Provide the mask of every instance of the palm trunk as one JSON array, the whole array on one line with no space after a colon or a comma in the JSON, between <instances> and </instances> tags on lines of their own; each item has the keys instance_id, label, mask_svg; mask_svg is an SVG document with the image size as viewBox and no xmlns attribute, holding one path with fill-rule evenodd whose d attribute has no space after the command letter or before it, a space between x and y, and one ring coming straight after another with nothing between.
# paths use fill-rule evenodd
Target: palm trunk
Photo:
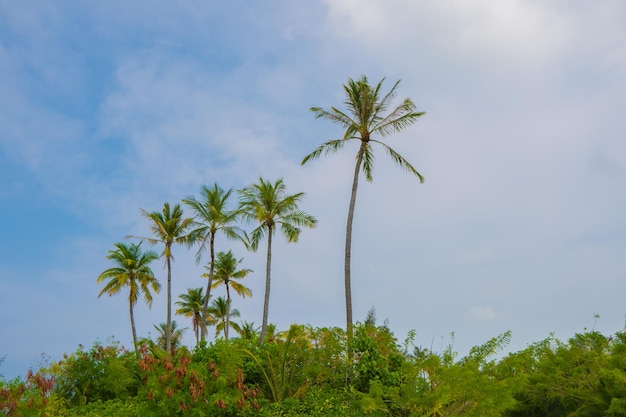
<instances>
[{"instance_id":1,"label":"palm trunk","mask_svg":"<svg viewBox=\"0 0 626 417\"><path fill-rule=\"evenodd\" d=\"M131 299L129 302L130 319L132 332L133 342L135 352L136 356L138 355L138 351L137 340L135 323L134 318L133 303Z\"/></svg>"},{"instance_id":2,"label":"palm trunk","mask_svg":"<svg viewBox=\"0 0 626 417\"><path fill-rule=\"evenodd\" d=\"M355 168L348 213L346 233L345 252L344 274L345 280L346 314L347 326L347 349L348 363L350 367L352 366L353 356L352 348L353 330L352 298L351 293L351 251L352 229L359 174L363 158L366 143L362 141L357 157Z\"/></svg>"},{"instance_id":3,"label":"palm trunk","mask_svg":"<svg viewBox=\"0 0 626 417\"><path fill-rule=\"evenodd\" d=\"M231 311L230 301L229 286L227 281L226 283L227 304L225 331L225 340L228 341L229 337L230 316L230 309Z\"/></svg>"},{"instance_id":4,"label":"palm trunk","mask_svg":"<svg viewBox=\"0 0 626 417\"><path fill-rule=\"evenodd\" d=\"M271 269L271 252L272 236L273 228L270 224L268 227L268 247L267 251L266 272L266 280L265 291L264 306L262 322L262 326L260 338L260 344L263 344L266 334L268 318L268 314L270 293L270 289L271 279L270 275Z\"/></svg>"},{"instance_id":5,"label":"palm trunk","mask_svg":"<svg viewBox=\"0 0 626 417\"><path fill-rule=\"evenodd\" d=\"M202 341L204 341L207 333L207 325L208 305L212 283L214 275L215 260L214 247L214 233L211 233L210 238L210 255L211 259L210 263L209 278L207 286L207 289L204 301L202 316L202 322L201 329Z\"/></svg>"},{"instance_id":6,"label":"palm trunk","mask_svg":"<svg viewBox=\"0 0 626 417\"><path fill-rule=\"evenodd\" d=\"M171 335L172 331L171 314L171 257L170 246L166 246L166 261L168 273L167 280L167 309L166 332L166 349L168 356L171 352Z\"/></svg>"},{"instance_id":7,"label":"palm trunk","mask_svg":"<svg viewBox=\"0 0 626 417\"><path fill-rule=\"evenodd\" d=\"M194 313L193 323L193 327L195 335L196 341L196 345L194 346L198 347L199 343L199 327L201 319L202 318L198 318Z\"/></svg>"}]
</instances>

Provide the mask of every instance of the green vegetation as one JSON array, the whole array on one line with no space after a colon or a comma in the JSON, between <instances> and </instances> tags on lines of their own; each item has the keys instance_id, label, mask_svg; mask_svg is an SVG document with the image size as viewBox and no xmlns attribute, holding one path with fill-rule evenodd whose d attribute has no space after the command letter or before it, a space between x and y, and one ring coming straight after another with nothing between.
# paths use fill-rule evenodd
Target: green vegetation
<instances>
[{"instance_id":1,"label":"green vegetation","mask_svg":"<svg viewBox=\"0 0 626 417\"><path fill-rule=\"evenodd\" d=\"M314 228L316 219L298 207L305 193L287 194L282 178L274 182L259 178L259 182L237 191L239 198L237 208L228 208L233 189L225 191L217 185L202 188L202 198L188 197L182 201L193 210L194 217L184 218L181 206L165 203L161 212L140 211L149 221L153 238L141 238L152 244L161 244L167 269L167 319L156 327L156 340L136 338L133 309L141 294L149 305L161 286L148 265L160 256L154 251L141 252L141 243L117 243L106 257L116 265L102 272L96 281L105 284L99 295L113 295L128 288L130 317L134 348L131 352L113 340L80 349L56 362L28 372L26 377L7 381L0 374L0 414L15 416L332 416L499 417L626 417L626 332L607 336L588 330L564 342L551 337L497 359L512 337L509 331L469 350L461 359L451 346L439 352L414 345L414 330L400 343L387 325L377 325L373 308L362 323L353 324L350 279L351 234L358 179L361 169L368 181L372 179L372 142L383 146L394 161L423 181L422 176L400 155L373 135L384 136L404 129L420 117L409 98L385 115L399 83L383 97L378 96L382 81L372 88L365 77L345 84L347 112L312 108L317 117L331 120L345 128L344 138L326 142L305 158L303 162L340 149L349 140L359 140L347 226L345 259L346 329L294 324L281 333L268 319L273 235L278 228L288 242L298 242L302 227ZM250 290L240 282L251 272L232 252L216 251L215 237L219 234L242 241L246 249L257 250L260 241L267 237L266 283L261 331L250 321L234 322L241 313L231 306L230 289L242 296L251 296ZM209 251L207 290L192 287L178 297L176 314L191 318L196 343L192 349L182 344L182 330L171 317L171 261L173 244L198 245L197 262L204 251ZM211 299L211 290L223 285L226 295ZM215 340L207 342L208 326L215 326ZM238 222L255 224L248 234ZM239 336L231 337L230 328Z\"/></svg>"},{"instance_id":2,"label":"green vegetation","mask_svg":"<svg viewBox=\"0 0 626 417\"><path fill-rule=\"evenodd\" d=\"M508 343L511 334L506 333L472 349L468 355L459 359L450 347L439 353L413 345L414 331L401 344L387 326L367 320L355 325L353 379L346 381L346 331L336 328L315 328L296 324L260 345L258 333L250 338L219 339L191 350L181 345L168 355L164 338L157 346L143 345L136 356L111 340L86 350L81 349L44 368L29 372L24 380L0 381L0 409L12 416L275 416L472 416L481 417L626 416L626 334L621 332L608 336L592 331L577 334L565 343L551 337L497 360L496 356Z\"/></svg>"}]
</instances>

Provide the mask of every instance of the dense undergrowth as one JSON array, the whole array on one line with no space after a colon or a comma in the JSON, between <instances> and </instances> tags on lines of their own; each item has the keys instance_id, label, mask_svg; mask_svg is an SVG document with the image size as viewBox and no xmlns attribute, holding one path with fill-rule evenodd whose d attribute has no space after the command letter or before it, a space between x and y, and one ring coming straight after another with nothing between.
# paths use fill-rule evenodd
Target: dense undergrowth
<instances>
[{"instance_id":1,"label":"dense undergrowth","mask_svg":"<svg viewBox=\"0 0 626 417\"><path fill-rule=\"evenodd\" d=\"M626 335L621 332L608 336L592 331L577 334L566 342L548 338L497 360L495 355L509 342L510 334L506 333L472 349L466 357L458 358L451 347L440 353L414 346L412 333L400 343L387 327L367 322L356 326L353 345L354 365L346 366L346 332L337 328L314 328L296 325L260 345L256 338L222 340L190 350L183 347L170 354L153 346L145 345L137 352L124 350L117 342L97 343L89 349L80 349L59 361L11 381L0 380L0 411L11 416L313 416L500 416L513 417L626 416Z\"/></svg>"}]
</instances>

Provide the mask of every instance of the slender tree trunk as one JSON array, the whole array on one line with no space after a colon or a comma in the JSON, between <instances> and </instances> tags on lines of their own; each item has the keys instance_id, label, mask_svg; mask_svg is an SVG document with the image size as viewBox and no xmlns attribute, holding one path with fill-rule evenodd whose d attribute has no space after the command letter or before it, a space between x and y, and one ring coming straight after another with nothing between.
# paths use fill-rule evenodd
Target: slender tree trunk
<instances>
[{"instance_id":1,"label":"slender tree trunk","mask_svg":"<svg viewBox=\"0 0 626 417\"><path fill-rule=\"evenodd\" d=\"M210 295L211 288L214 275L215 260L214 247L214 240L215 234L211 232L210 237L210 256L211 258L210 263L209 278L207 286L207 289L204 301L202 316L202 321L201 330L202 340L204 341L207 334L207 324L208 306Z\"/></svg>"},{"instance_id":2,"label":"slender tree trunk","mask_svg":"<svg viewBox=\"0 0 626 417\"><path fill-rule=\"evenodd\" d=\"M166 250L166 261L168 274L167 279L167 309L166 332L166 349L168 356L171 352L171 335L172 331L171 314L171 251L170 253L171 247L167 245Z\"/></svg>"},{"instance_id":3,"label":"slender tree trunk","mask_svg":"<svg viewBox=\"0 0 626 417\"><path fill-rule=\"evenodd\" d=\"M226 281L226 285L227 303L226 319L225 332L225 340L228 341L229 337L230 316L230 312L231 308L230 303L230 298L228 281Z\"/></svg>"},{"instance_id":4,"label":"slender tree trunk","mask_svg":"<svg viewBox=\"0 0 626 417\"><path fill-rule=\"evenodd\" d=\"M130 318L132 332L133 342L135 352L136 356L138 355L138 351L137 340L135 323L134 318L133 304L132 300L129 300L129 304Z\"/></svg>"},{"instance_id":5,"label":"slender tree trunk","mask_svg":"<svg viewBox=\"0 0 626 417\"><path fill-rule=\"evenodd\" d=\"M365 149L366 142L362 142L358 153L355 167L347 220L345 250L345 261L344 265L345 287L347 334L347 351L349 366L352 367L353 357L352 345L353 333L353 320L352 307L351 284L351 251L352 229L359 174Z\"/></svg>"},{"instance_id":6,"label":"slender tree trunk","mask_svg":"<svg viewBox=\"0 0 626 417\"><path fill-rule=\"evenodd\" d=\"M194 314L193 322L193 326L196 340L196 347L198 347L199 343L199 329L201 318Z\"/></svg>"},{"instance_id":7,"label":"slender tree trunk","mask_svg":"<svg viewBox=\"0 0 626 417\"><path fill-rule=\"evenodd\" d=\"M262 326L260 338L260 344L263 344L266 335L268 318L268 314L270 294L270 289L271 279L270 275L271 271L271 248L272 242L273 226L269 225L268 228L268 247L267 251L266 272L266 278L265 293L263 315L262 322Z\"/></svg>"}]
</instances>

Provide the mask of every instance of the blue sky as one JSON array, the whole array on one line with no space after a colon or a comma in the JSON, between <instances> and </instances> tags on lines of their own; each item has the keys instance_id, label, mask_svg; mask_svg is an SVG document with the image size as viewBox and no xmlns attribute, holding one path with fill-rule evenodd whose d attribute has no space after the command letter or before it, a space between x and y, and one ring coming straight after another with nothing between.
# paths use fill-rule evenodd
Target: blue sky
<instances>
[{"instance_id":1,"label":"blue sky","mask_svg":"<svg viewBox=\"0 0 626 417\"><path fill-rule=\"evenodd\" d=\"M373 83L387 76L386 88L400 78L399 97L410 97L426 115L416 125L387 140L427 178L422 186L378 153L372 185L362 181L357 201L353 254L353 290L356 318L362 320L373 305L400 338L415 328L418 344L435 347L452 342L460 353L507 330L513 331L512 351L554 333L564 339L587 327L611 333L622 329L625 321L626 265L626 147L623 111L626 103L626 5L620 0L601 0L596 2L513 0L336 0L297 2L273 0L266 2L161 1L107 2L0 0L0 216L3 233L0 261L0 374L12 378L39 364L42 351L52 358L110 336L131 345L125 296L98 299L97 275L109 266L104 256L123 236L150 234L139 208L152 211L198 193L203 184L239 188L259 179L283 177L289 191L307 193L301 206L319 219L317 229L304 231L297 245L276 241L270 321L285 329L292 321L320 326L344 326L342 246L355 149L347 147L340 153L300 167L301 158L323 141L342 136L335 125L312 118L310 106L342 106L342 84L350 77L368 76ZM245 320L261 323L264 258L230 242L218 241L221 249L232 249L254 273L248 280L255 296L234 302ZM176 248L173 275L175 295L205 284L191 250ZM165 292L156 297L151 310L140 304L136 313L139 336L148 336L154 324L165 321ZM161 280L166 274L159 261L153 268ZM186 331L186 343L193 344L192 331Z\"/></svg>"}]
</instances>

